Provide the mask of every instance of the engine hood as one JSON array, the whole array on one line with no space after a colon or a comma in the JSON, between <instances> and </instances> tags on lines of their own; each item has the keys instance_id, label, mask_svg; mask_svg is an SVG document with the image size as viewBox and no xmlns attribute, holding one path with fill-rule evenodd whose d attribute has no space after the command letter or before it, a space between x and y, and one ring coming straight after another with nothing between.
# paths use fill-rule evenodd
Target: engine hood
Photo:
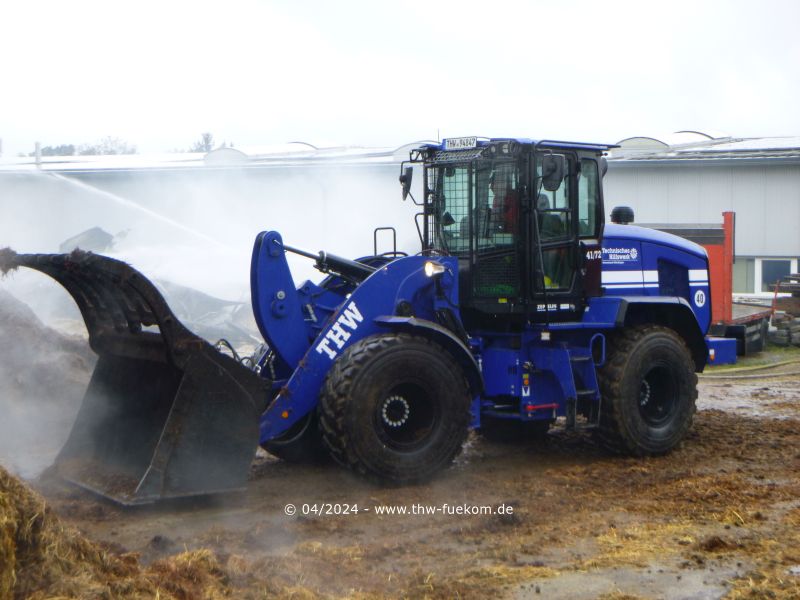
<instances>
[{"instance_id":1,"label":"engine hood","mask_svg":"<svg viewBox=\"0 0 800 600\"><path fill-rule=\"evenodd\" d=\"M604 230L604 239L612 238L616 239L625 240L654 243L659 244L692 254L700 258L707 259L707 252L702 246L679 236L653 229L630 225L606 224Z\"/></svg>"}]
</instances>

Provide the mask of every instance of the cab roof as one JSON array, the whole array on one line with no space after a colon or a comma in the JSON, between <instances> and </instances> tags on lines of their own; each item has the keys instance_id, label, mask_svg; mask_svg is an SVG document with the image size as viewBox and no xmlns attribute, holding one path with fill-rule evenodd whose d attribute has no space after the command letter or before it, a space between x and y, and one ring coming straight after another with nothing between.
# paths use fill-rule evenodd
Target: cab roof
<instances>
[{"instance_id":1,"label":"cab roof","mask_svg":"<svg viewBox=\"0 0 800 600\"><path fill-rule=\"evenodd\" d=\"M601 152L607 151L618 146L613 144L591 143L553 140L537 140L530 138L503 137L497 138L482 138L478 137L476 141L478 148L487 146L494 143L510 142L514 142L521 145L538 145L549 148L562 148L574 150L587 150ZM446 140L455 138L445 138L439 143L427 143L421 147L442 151L447 151Z\"/></svg>"}]
</instances>

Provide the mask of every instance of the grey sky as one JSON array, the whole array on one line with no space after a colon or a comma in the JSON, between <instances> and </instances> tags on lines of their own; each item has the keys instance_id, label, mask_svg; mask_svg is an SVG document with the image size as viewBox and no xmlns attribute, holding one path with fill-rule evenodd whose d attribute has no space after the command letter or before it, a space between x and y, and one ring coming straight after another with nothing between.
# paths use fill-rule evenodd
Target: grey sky
<instances>
[{"instance_id":1,"label":"grey sky","mask_svg":"<svg viewBox=\"0 0 800 600\"><path fill-rule=\"evenodd\" d=\"M93 142L105 136L120 137L149 153L188 147L204 130L240 146L300 141L371 145L392 145L450 135L550 137L612 142L628 136L692 129L744 136L800 134L800 34L800 2L794 0L708 2L584 1L403 2L247 1L216 2L83 0L44 2L2 0L0 7L0 133L5 157L32 150L36 139L47 145Z\"/></svg>"}]
</instances>

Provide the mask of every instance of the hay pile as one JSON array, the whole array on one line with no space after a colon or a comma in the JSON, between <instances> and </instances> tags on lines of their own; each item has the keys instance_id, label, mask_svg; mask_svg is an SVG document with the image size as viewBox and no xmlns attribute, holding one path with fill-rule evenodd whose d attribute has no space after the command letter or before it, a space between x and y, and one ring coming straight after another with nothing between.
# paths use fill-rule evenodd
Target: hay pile
<instances>
[{"instance_id":1,"label":"hay pile","mask_svg":"<svg viewBox=\"0 0 800 600\"><path fill-rule=\"evenodd\" d=\"M16 473L28 477L35 477L51 463L68 436L90 378L96 358L83 338L65 336L44 325L27 306L0 288L0 414L0 462Z\"/></svg>"},{"instance_id":2,"label":"hay pile","mask_svg":"<svg viewBox=\"0 0 800 600\"><path fill-rule=\"evenodd\" d=\"M17 399L21 402L44 402L75 403L79 402L88 383L96 358L84 339L63 335L42 323L29 307L4 290L0 290L0 377L6 398Z\"/></svg>"},{"instance_id":3,"label":"hay pile","mask_svg":"<svg viewBox=\"0 0 800 600\"><path fill-rule=\"evenodd\" d=\"M144 568L134 554L114 554L89 541L73 529L63 525L40 496L0 466L0 598L140 598L144 597L170 599L206 598L210 599L228 597L234 594L227 574L210 551L204 550L183 553Z\"/></svg>"}]
</instances>

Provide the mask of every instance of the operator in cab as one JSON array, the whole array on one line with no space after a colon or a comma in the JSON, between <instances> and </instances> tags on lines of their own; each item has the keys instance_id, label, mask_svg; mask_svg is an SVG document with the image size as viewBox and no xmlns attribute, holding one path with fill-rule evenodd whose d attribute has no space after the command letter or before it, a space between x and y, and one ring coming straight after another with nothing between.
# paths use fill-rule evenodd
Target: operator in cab
<instances>
[{"instance_id":1,"label":"operator in cab","mask_svg":"<svg viewBox=\"0 0 800 600\"><path fill-rule=\"evenodd\" d=\"M490 177L490 189L493 197L492 202L492 221L494 225L493 229L497 232L506 233L517 233L519 229L519 206L520 202L519 191L515 186L513 167L503 165L496 168Z\"/></svg>"}]
</instances>

